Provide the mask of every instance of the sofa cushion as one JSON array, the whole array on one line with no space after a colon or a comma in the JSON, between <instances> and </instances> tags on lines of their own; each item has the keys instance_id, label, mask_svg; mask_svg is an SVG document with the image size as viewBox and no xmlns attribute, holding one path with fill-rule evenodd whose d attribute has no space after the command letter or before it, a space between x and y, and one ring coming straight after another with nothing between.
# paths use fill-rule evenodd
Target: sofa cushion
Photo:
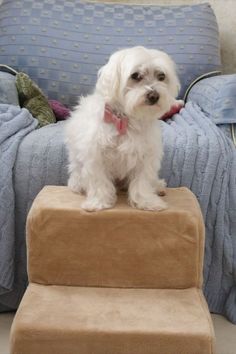
<instances>
[{"instance_id":1,"label":"sofa cushion","mask_svg":"<svg viewBox=\"0 0 236 354\"><path fill-rule=\"evenodd\" d=\"M91 3L80 0L69 1L43 0L24 0L20 1L10 0L4 0L0 12L0 62L11 65L18 70L26 72L51 99L56 99L65 104L74 105L77 100L77 96L90 92L96 81L96 75L98 70L107 60L111 53L120 48L138 45L142 45L163 50L170 54L177 64L182 87L180 96L182 96L190 82L203 73L219 69L220 62L218 28L214 14L209 4L173 6L129 5L96 3Z\"/></svg>"}]
</instances>

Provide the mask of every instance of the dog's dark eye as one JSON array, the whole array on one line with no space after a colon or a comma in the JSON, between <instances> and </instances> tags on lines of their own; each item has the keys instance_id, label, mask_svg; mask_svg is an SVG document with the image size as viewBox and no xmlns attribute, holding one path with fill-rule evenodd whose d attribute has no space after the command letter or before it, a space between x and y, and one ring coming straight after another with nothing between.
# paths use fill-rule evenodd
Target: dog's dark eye
<instances>
[{"instance_id":1,"label":"dog's dark eye","mask_svg":"<svg viewBox=\"0 0 236 354\"><path fill-rule=\"evenodd\" d=\"M166 76L164 72L158 72L157 75L157 79L160 81L164 81L166 77Z\"/></svg>"},{"instance_id":2,"label":"dog's dark eye","mask_svg":"<svg viewBox=\"0 0 236 354\"><path fill-rule=\"evenodd\" d=\"M143 78L143 76L138 72L136 72L131 75L131 79L138 82L142 80Z\"/></svg>"}]
</instances>

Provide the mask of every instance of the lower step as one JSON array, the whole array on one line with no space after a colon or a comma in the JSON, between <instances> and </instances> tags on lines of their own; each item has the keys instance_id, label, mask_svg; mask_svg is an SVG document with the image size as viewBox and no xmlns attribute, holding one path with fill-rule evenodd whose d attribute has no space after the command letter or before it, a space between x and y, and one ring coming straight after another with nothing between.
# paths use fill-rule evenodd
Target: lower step
<instances>
[{"instance_id":1,"label":"lower step","mask_svg":"<svg viewBox=\"0 0 236 354\"><path fill-rule=\"evenodd\" d=\"M210 354L214 353L214 333L209 312L201 290L194 288L182 290L91 288L57 286L47 286L31 283L26 292L14 320L11 332L11 354Z\"/></svg>"}]
</instances>

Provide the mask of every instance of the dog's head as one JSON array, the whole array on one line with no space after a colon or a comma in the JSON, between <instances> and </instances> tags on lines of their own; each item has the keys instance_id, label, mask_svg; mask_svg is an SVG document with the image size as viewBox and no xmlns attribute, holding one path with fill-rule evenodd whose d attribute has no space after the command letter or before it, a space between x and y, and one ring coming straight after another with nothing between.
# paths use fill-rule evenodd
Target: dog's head
<instances>
[{"instance_id":1,"label":"dog's head","mask_svg":"<svg viewBox=\"0 0 236 354\"><path fill-rule=\"evenodd\" d=\"M143 116L144 115L159 118L169 110L179 92L180 84L176 73L174 61L164 52L152 49L149 49L139 46L131 48L124 49L114 53L110 58L107 64L100 69L96 86L96 90L104 96L107 103L120 106L127 115Z\"/></svg>"}]
</instances>

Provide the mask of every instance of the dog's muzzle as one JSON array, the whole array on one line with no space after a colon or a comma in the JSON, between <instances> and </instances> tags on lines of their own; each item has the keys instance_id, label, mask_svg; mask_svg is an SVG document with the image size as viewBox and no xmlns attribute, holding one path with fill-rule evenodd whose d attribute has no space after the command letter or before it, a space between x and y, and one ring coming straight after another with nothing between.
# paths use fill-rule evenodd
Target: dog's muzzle
<instances>
[{"instance_id":1,"label":"dog's muzzle","mask_svg":"<svg viewBox=\"0 0 236 354\"><path fill-rule=\"evenodd\" d=\"M160 97L159 93L157 91L153 90L151 91L147 94L146 99L147 104L152 105L156 104L158 101Z\"/></svg>"}]
</instances>

